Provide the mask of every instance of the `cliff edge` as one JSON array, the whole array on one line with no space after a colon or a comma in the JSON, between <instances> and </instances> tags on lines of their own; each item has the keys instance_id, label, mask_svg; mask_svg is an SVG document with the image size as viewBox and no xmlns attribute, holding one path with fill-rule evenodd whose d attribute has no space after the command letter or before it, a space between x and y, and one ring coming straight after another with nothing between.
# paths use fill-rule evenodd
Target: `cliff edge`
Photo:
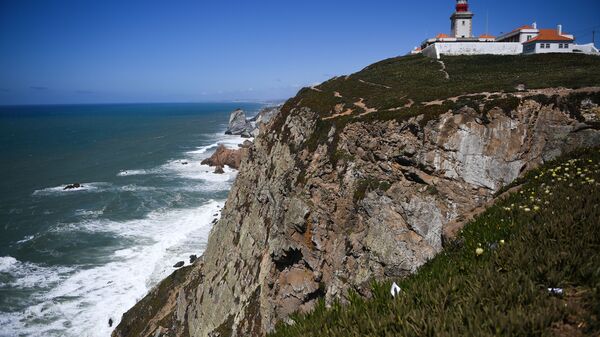
<instances>
[{"instance_id":1,"label":"cliff edge","mask_svg":"<svg viewBox=\"0 0 600 337\"><path fill-rule=\"evenodd\" d=\"M581 55L538 55L530 56L493 56L447 57L439 61L417 56L395 58L376 63L353 75L335 78L314 87L301 89L262 130L242 159L239 173L218 223L213 227L205 253L193 266L176 271L125 314L112 336L258 336L272 330L278 321L289 321L290 313L310 311L321 297L329 303L353 290L368 297L371 280L402 277L410 274L442 250L445 243L476 209L493 200L494 194L532 168L578 148L600 145L600 58Z\"/></svg>"}]
</instances>

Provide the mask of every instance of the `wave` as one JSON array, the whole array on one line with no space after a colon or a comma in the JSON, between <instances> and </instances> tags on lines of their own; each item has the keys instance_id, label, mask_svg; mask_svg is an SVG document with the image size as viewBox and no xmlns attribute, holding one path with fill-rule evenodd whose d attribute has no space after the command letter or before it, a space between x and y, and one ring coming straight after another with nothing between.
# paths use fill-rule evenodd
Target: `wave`
<instances>
[{"instance_id":1,"label":"wave","mask_svg":"<svg viewBox=\"0 0 600 337\"><path fill-rule=\"evenodd\" d=\"M4 331L10 335L27 334L36 335L86 336L93 337L110 335L112 329L108 325L109 317L114 321L113 327L119 323L122 314L131 307L149 291L151 287L170 274L173 270L172 265L181 260L187 261L190 254L201 255L207 242L214 214L218 214L225 201L213 201L196 208L151 213L146 218L120 222L105 220L92 220L84 222L80 227L86 227L90 230L103 231L111 231L119 235L135 240L136 244L128 248L115 251L108 256L111 262L98 266L71 269L64 267L44 267L28 263L23 263L11 257L0 257L0 272L16 276L14 283L0 286L20 287L33 289L38 287L44 291L36 289L38 303L31 305L18 315L8 314L0 319Z\"/></svg>"}]
</instances>

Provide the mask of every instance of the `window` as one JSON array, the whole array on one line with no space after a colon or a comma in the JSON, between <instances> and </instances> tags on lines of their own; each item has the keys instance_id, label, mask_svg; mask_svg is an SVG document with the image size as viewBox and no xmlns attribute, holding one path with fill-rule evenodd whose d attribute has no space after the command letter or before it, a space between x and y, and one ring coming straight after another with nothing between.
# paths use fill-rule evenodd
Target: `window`
<instances>
[{"instance_id":1,"label":"window","mask_svg":"<svg viewBox=\"0 0 600 337\"><path fill-rule=\"evenodd\" d=\"M543 42L540 46L540 48L544 49L545 48L545 44Z\"/></svg>"},{"instance_id":2,"label":"window","mask_svg":"<svg viewBox=\"0 0 600 337\"><path fill-rule=\"evenodd\" d=\"M548 49L550 48L550 44L548 42L546 45L547 50Z\"/></svg>"},{"instance_id":3,"label":"window","mask_svg":"<svg viewBox=\"0 0 600 337\"><path fill-rule=\"evenodd\" d=\"M530 40L532 37L532 35L528 35L527 38L527 40Z\"/></svg>"},{"instance_id":4,"label":"window","mask_svg":"<svg viewBox=\"0 0 600 337\"><path fill-rule=\"evenodd\" d=\"M465 26L465 21L462 21L462 25Z\"/></svg>"}]
</instances>

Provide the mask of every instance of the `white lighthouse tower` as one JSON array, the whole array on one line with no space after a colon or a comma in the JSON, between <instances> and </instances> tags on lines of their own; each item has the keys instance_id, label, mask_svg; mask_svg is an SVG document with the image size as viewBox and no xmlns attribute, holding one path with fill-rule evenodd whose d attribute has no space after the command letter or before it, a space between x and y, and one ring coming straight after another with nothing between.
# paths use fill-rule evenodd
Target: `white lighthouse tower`
<instances>
[{"instance_id":1,"label":"white lighthouse tower","mask_svg":"<svg viewBox=\"0 0 600 337\"><path fill-rule=\"evenodd\" d=\"M456 0L456 9L455 13L451 17L451 31L454 37L459 39L464 38L473 38L472 23L472 19L474 15L469 9L468 0Z\"/></svg>"}]
</instances>

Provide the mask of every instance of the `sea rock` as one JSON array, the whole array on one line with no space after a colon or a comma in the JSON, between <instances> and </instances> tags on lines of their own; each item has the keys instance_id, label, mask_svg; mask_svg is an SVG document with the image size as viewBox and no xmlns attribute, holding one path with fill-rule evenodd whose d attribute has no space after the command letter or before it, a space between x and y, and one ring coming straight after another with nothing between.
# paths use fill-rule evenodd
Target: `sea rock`
<instances>
[{"instance_id":1,"label":"sea rock","mask_svg":"<svg viewBox=\"0 0 600 337\"><path fill-rule=\"evenodd\" d=\"M65 190L78 189L83 187L84 186L79 183L72 183L74 184L69 184L66 186L65 186L63 190Z\"/></svg>"},{"instance_id":2,"label":"sea rock","mask_svg":"<svg viewBox=\"0 0 600 337\"><path fill-rule=\"evenodd\" d=\"M253 142L249 140L245 140L242 144L238 144L238 147L243 148L250 148L252 146Z\"/></svg>"},{"instance_id":3,"label":"sea rock","mask_svg":"<svg viewBox=\"0 0 600 337\"><path fill-rule=\"evenodd\" d=\"M222 174L226 173L224 171L224 167L220 165L218 165L217 167L216 165L214 172L212 173L218 174Z\"/></svg>"},{"instance_id":4,"label":"sea rock","mask_svg":"<svg viewBox=\"0 0 600 337\"><path fill-rule=\"evenodd\" d=\"M172 268L179 268L184 266L185 262L184 261L180 261L178 262L172 266L174 267Z\"/></svg>"},{"instance_id":5,"label":"sea rock","mask_svg":"<svg viewBox=\"0 0 600 337\"><path fill-rule=\"evenodd\" d=\"M240 109L233 111L230 115L228 128L225 134L232 135L239 135L245 138L257 137L260 132L260 126L266 124L281 111L281 105L276 106L271 106L263 108L259 111L259 113L250 119L247 119L244 111Z\"/></svg>"},{"instance_id":6,"label":"sea rock","mask_svg":"<svg viewBox=\"0 0 600 337\"><path fill-rule=\"evenodd\" d=\"M229 121L228 129L226 130L225 134L232 135L240 135L244 133L250 133L254 128L251 123L246 120L245 112L241 109L237 109L231 113Z\"/></svg>"},{"instance_id":7,"label":"sea rock","mask_svg":"<svg viewBox=\"0 0 600 337\"><path fill-rule=\"evenodd\" d=\"M197 260L197 255L190 255L189 260L191 265L192 264Z\"/></svg>"},{"instance_id":8,"label":"sea rock","mask_svg":"<svg viewBox=\"0 0 600 337\"><path fill-rule=\"evenodd\" d=\"M240 165L242 158L244 149L228 149L222 144L217 147L215 152L212 156L206 159L201 162L202 165L206 165L213 166L218 168L220 165L221 169L226 165L234 169L238 169ZM217 173L217 170L214 171Z\"/></svg>"}]
</instances>

